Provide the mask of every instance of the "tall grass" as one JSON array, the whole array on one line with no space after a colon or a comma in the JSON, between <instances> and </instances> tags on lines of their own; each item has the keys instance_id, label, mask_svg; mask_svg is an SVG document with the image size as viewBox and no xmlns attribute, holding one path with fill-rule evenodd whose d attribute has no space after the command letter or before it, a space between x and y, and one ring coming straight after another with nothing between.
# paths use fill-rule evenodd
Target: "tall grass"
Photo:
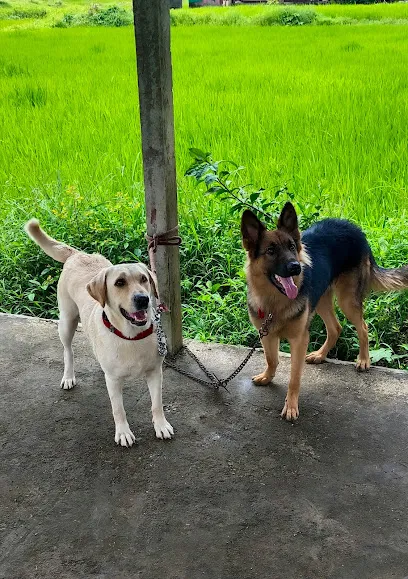
<instances>
[{"instance_id":1,"label":"tall grass","mask_svg":"<svg viewBox=\"0 0 408 579\"><path fill-rule=\"evenodd\" d=\"M408 190L407 97L408 34L406 27L374 26L369 27L271 28L261 27L229 28L226 35L224 27L175 27L172 31L176 140L180 209L183 237L182 260L185 321L188 335L201 338L243 343L251 332L245 313L244 285L238 223L230 217L228 206L202 195L183 174L189 163L188 147L195 146L212 151L214 158L229 158L247 166L245 181L266 187L268 196L286 182L296 199L323 203L322 215L345 216L365 227L380 263L393 266L408 260L406 236ZM23 31L1 34L0 81L2 144L0 151L0 220L0 303L3 310L55 316L55 287L59 267L35 250L20 230L26 219L37 214L52 233L87 250L101 250L114 260L145 257L142 174L133 35L132 29L81 29ZM396 351L408 338L408 302L405 297L392 295L370 300L367 313L374 348L388 344ZM342 357L354 357L356 350L355 334L347 328L339 352ZM312 340L320 339L322 328L316 324Z\"/></svg>"},{"instance_id":2,"label":"tall grass","mask_svg":"<svg viewBox=\"0 0 408 579\"><path fill-rule=\"evenodd\" d=\"M310 29L230 29L227 36L218 28L173 29L173 56L175 113L179 178L183 192L191 187L181 174L189 162L188 148L194 145L209 149L218 159L226 156L248 165L248 181L270 188L285 182L300 196L316 195L322 187L332 198L331 210L365 223L378 224L389 214L404 214L407 204L408 155L406 145L407 92L408 32L404 27L372 27L367 29L334 27L317 31ZM3 105L0 112L4 129L0 151L0 178L7 188L7 197L21 197L21 191L59 181L68 184L77 183L83 195L89 190L107 196L120 190L132 190L133 184L142 181L133 37L131 30L49 30L3 35L3 50L0 59L0 87Z\"/></svg>"}]
</instances>

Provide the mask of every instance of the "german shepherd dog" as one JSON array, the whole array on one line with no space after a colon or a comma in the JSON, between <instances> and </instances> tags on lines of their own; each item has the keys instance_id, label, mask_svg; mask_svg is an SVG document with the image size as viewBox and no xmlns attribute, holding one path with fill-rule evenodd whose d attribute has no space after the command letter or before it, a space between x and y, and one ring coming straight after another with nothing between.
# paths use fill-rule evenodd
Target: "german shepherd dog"
<instances>
[{"instance_id":1,"label":"german shepherd dog","mask_svg":"<svg viewBox=\"0 0 408 579\"><path fill-rule=\"evenodd\" d=\"M333 293L337 298L338 304L350 322L356 327L360 347L356 365L358 370L368 370L370 365L367 326L363 318L363 302L370 290L381 291L401 290L408 287L408 266L395 269L385 269L378 266L375 261L365 235L356 225L342 219L325 219L316 223L301 234L298 227L297 213L289 201L284 207L278 220L277 229L270 232L250 209L243 213L241 225L242 241L248 256L246 270L248 289L248 308L251 321L258 330L269 313L273 318L269 333L262 340L266 363L265 370L252 378L254 383L260 385L268 384L274 378L278 362L278 356L280 339L285 338L289 341L291 352L291 371L288 390L281 416L291 422L299 417L298 402L301 376L304 360L309 363L320 364L335 345L342 330L333 308ZM320 349L307 355L310 322L315 312L324 320L327 333L326 340Z\"/></svg>"}]
</instances>

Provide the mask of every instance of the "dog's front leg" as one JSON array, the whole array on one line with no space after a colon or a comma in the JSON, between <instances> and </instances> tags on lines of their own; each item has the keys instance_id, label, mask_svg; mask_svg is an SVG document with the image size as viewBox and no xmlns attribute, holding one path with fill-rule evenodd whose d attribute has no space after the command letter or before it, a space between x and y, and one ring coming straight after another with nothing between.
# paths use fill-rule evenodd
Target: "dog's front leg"
<instances>
[{"instance_id":1,"label":"dog's front leg","mask_svg":"<svg viewBox=\"0 0 408 579\"><path fill-rule=\"evenodd\" d=\"M281 413L282 417L289 421L293 421L297 419L299 415L298 402L301 377L309 341L309 334L308 330L304 330L300 335L289 339L291 354L291 372L289 385L284 407Z\"/></svg>"},{"instance_id":2,"label":"dog's front leg","mask_svg":"<svg viewBox=\"0 0 408 579\"><path fill-rule=\"evenodd\" d=\"M152 404L152 420L157 438L163 439L170 439L174 433L172 426L166 419L164 414L162 402L162 369L161 366L147 373L146 377Z\"/></svg>"},{"instance_id":3,"label":"dog's front leg","mask_svg":"<svg viewBox=\"0 0 408 579\"><path fill-rule=\"evenodd\" d=\"M135 441L135 437L132 431L130 430L123 404L123 398L122 394L123 386L122 380L115 377L112 377L105 374L105 379L111 403L113 416L115 424L115 441L116 443L126 447L131 447Z\"/></svg>"},{"instance_id":4,"label":"dog's front leg","mask_svg":"<svg viewBox=\"0 0 408 579\"><path fill-rule=\"evenodd\" d=\"M266 362L266 369L261 373L252 377L253 382L257 385L265 385L270 383L275 376L276 369L279 363L279 350L280 340L277 335L269 334L261 339Z\"/></svg>"}]
</instances>

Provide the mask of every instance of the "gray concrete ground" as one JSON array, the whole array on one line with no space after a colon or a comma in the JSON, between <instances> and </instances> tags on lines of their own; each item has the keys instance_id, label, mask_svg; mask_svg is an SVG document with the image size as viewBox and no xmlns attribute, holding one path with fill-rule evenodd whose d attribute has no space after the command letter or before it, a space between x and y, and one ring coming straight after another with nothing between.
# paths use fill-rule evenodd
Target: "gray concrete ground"
<instances>
[{"instance_id":1,"label":"gray concrete ground","mask_svg":"<svg viewBox=\"0 0 408 579\"><path fill-rule=\"evenodd\" d=\"M0 577L4 578L193 579L402 578L408 576L408 374L373 370L368 374L358 375L351 366L326 365L305 368L299 424L292 426L279 418L287 383L290 359L282 358L274 387L254 387L249 376L263 366L262 354L258 352L245 370L230 386L230 392L213 392L167 369L165 375L164 399L168 417L177 433L171 442L156 441L151 424L148 391L142 382L128 386L125 397L129 421L138 439L133 449L116 448L109 401L101 373L80 331L75 338L78 386L72 391L60 391L59 384L63 368L61 348L55 323L0 315L1 419L1 522ZM193 344L193 348L209 367L224 376L235 367L246 351L241 348Z\"/></svg>"}]
</instances>

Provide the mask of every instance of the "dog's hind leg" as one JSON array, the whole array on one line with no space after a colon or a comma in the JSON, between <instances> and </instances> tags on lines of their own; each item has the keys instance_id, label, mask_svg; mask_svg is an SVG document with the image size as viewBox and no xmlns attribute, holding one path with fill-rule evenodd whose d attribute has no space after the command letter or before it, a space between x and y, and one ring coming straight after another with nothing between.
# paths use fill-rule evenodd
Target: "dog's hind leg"
<instances>
[{"instance_id":1,"label":"dog's hind leg","mask_svg":"<svg viewBox=\"0 0 408 579\"><path fill-rule=\"evenodd\" d=\"M60 318L58 328L60 339L64 348L64 373L61 382L61 388L68 390L73 388L76 384L74 369L74 359L72 347L72 342L79 320L79 313L76 304L71 300L59 300L60 310Z\"/></svg>"},{"instance_id":2,"label":"dog's hind leg","mask_svg":"<svg viewBox=\"0 0 408 579\"><path fill-rule=\"evenodd\" d=\"M319 350L309 353L306 357L306 363L319 364L323 362L327 356L328 353L335 345L341 332L342 328L335 314L333 302L333 289L330 287L320 299L316 308L316 313L323 319L326 329L326 340Z\"/></svg>"},{"instance_id":3,"label":"dog's hind leg","mask_svg":"<svg viewBox=\"0 0 408 579\"><path fill-rule=\"evenodd\" d=\"M363 300L367 292L368 282L367 277L363 270L342 274L335 283L335 292L338 300L338 304L348 319L355 327L357 331L359 339L359 353L356 364L357 370L361 371L365 370L368 371L370 366L368 332L367 325L363 318Z\"/></svg>"},{"instance_id":4,"label":"dog's hind leg","mask_svg":"<svg viewBox=\"0 0 408 579\"><path fill-rule=\"evenodd\" d=\"M252 377L252 381L257 385L264 385L269 384L272 380L274 378L279 361L279 350L280 340L278 336L269 334L262 339L262 344L267 365L265 370L261 373Z\"/></svg>"}]
</instances>

